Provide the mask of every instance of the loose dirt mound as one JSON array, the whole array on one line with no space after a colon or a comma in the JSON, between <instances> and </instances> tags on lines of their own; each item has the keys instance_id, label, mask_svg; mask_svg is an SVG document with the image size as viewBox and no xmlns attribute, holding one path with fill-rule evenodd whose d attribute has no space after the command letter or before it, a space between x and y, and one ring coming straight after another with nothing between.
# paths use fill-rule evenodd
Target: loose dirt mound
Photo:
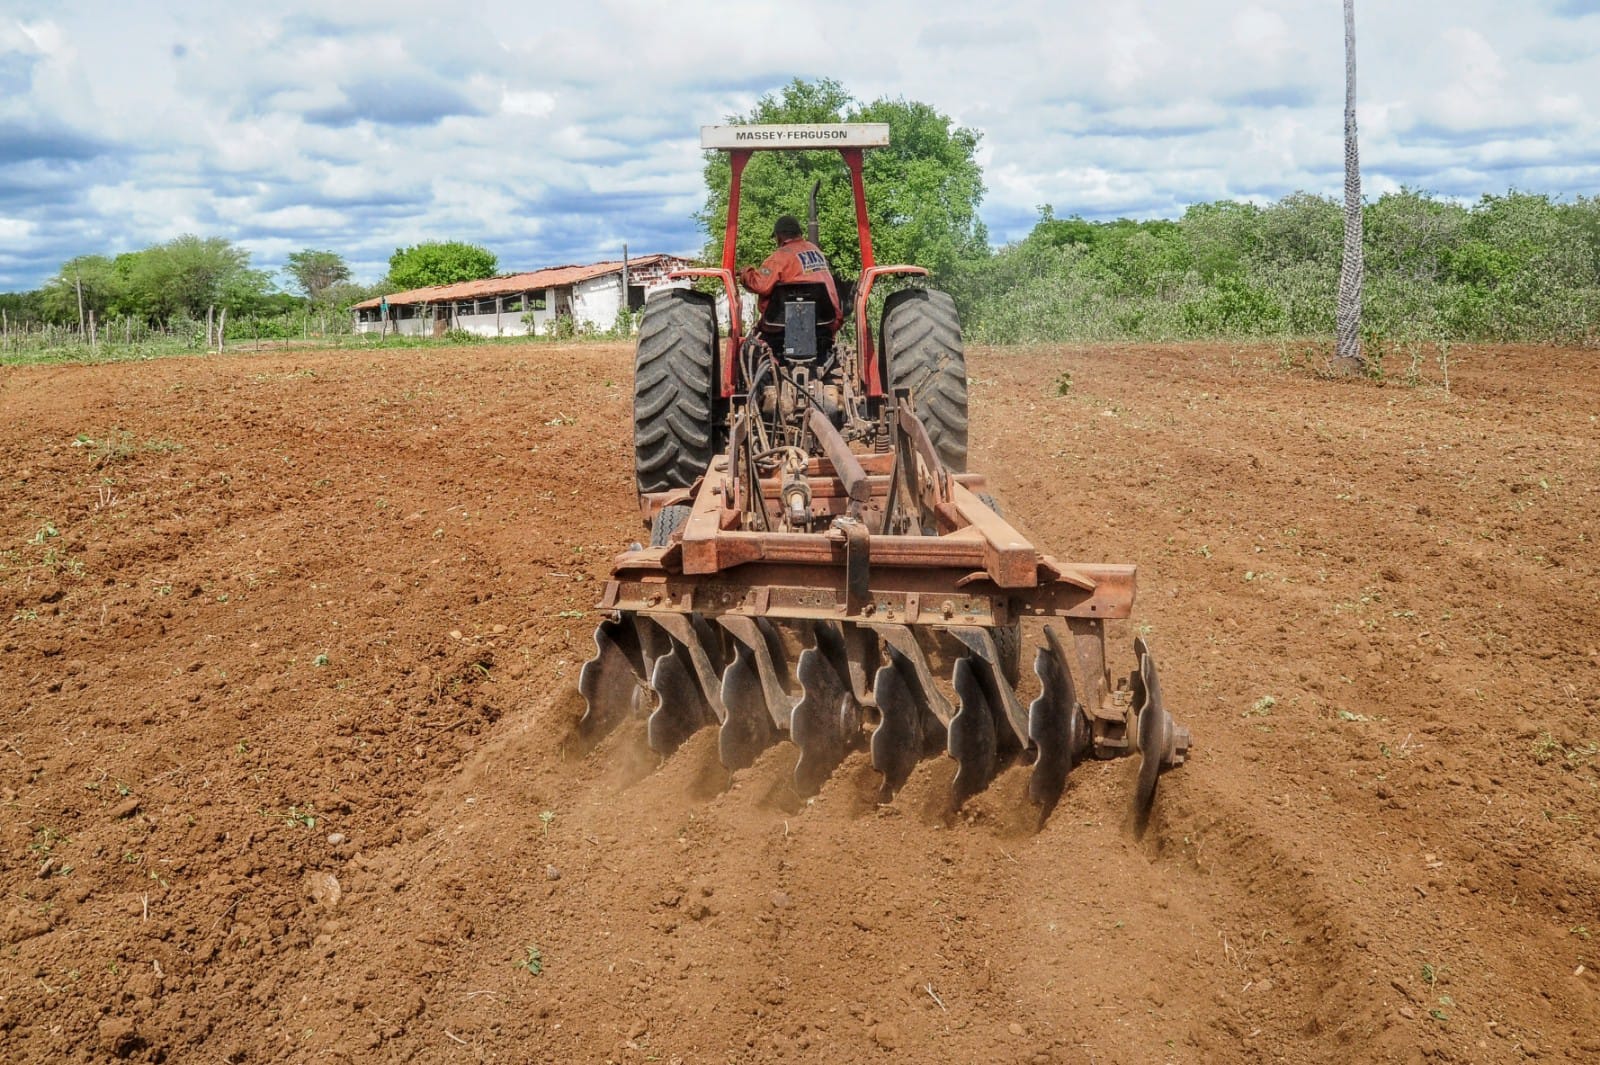
<instances>
[{"instance_id":1,"label":"loose dirt mound","mask_svg":"<svg viewBox=\"0 0 1600 1065\"><path fill-rule=\"evenodd\" d=\"M641 534L631 498L627 349L537 346L165 361L138 365L0 370L0 847L0 1056L9 1061L1121 1061L1595 1060L1600 1053L1600 553L1600 381L1590 353L1516 349L1457 351L1449 391L1319 381L1259 349L1077 348L973 353L974 457L1008 512L1059 556L1141 564L1136 623L1151 632L1169 701L1198 742L1192 763L1166 778L1151 838L1136 846L1121 832L1131 765L1083 766L1042 832L1022 828L1023 774L1009 772L952 824L936 814L949 765L925 763L893 807L873 806L874 774L858 756L804 805L786 786L793 748L780 747L728 782L708 732L656 769L635 728L582 758L566 754L600 584L612 553Z\"/></svg>"}]
</instances>

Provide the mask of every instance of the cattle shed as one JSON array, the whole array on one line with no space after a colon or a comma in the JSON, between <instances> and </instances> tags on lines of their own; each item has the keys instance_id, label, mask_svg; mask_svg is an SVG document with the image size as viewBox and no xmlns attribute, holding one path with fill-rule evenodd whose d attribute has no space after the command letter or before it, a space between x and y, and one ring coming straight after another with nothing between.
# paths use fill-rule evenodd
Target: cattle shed
<instances>
[{"instance_id":1,"label":"cattle shed","mask_svg":"<svg viewBox=\"0 0 1600 1065\"><path fill-rule=\"evenodd\" d=\"M567 315L578 329L610 330L624 306L636 312L643 306L647 290L670 283L667 274L692 265L688 259L666 254L656 254L623 260L563 266L392 293L357 303L351 308L357 333L385 332L400 335L441 335L448 329L458 329L485 336L535 335L552 333L556 318Z\"/></svg>"}]
</instances>

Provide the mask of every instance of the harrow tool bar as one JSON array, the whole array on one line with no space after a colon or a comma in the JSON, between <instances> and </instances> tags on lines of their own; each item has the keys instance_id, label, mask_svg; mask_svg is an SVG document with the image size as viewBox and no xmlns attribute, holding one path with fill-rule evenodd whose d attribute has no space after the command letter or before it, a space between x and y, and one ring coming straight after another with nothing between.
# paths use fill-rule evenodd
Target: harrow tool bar
<instances>
[{"instance_id":1,"label":"harrow tool bar","mask_svg":"<svg viewBox=\"0 0 1600 1065\"><path fill-rule=\"evenodd\" d=\"M592 743L631 716L646 718L650 746L665 758L700 728L717 725L719 755L730 772L749 767L765 749L786 738L800 748L793 783L800 795L813 795L851 751L865 746L881 779L880 801L891 801L921 760L942 750L957 763L950 796L954 809L988 786L1007 763L1030 764L1029 798L1047 818L1063 794L1071 769L1085 759L1138 754L1141 760L1131 818L1137 834L1147 827L1160 773L1186 761L1191 736L1166 711L1151 650L1142 638L1135 641L1136 668L1115 685L1106 666L1103 623L1132 613L1133 566L1062 564L1040 553L973 493L982 479L955 474L925 510L936 527L923 535L872 534L886 522L871 512L892 486L881 456L861 456L848 490L823 457L807 461L814 506L866 502L866 520L837 520L827 533L750 532L737 529L743 495L726 462L715 463L697 492L680 539L619 555L600 606L611 614L595 633L595 655L583 667L579 686L588 706L578 733ZM1025 705L1015 689L1020 618L1051 617L1033 662L1040 694Z\"/></svg>"}]
</instances>

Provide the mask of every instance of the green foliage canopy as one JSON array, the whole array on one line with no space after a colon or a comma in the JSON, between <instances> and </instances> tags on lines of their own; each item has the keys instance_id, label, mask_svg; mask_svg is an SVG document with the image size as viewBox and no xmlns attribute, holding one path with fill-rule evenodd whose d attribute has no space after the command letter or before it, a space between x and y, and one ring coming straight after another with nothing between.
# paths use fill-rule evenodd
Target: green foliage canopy
<instances>
[{"instance_id":1,"label":"green foliage canopy","mask_svg":"<svg viewBox=\"0 0 1600 1065\"><path fill-rule=\"evenodd\" d=\"M966 259L948 281L971 337L996 342L1090 339L1331 335L1342 247L1342 206L1332 198L1296 192L1266 206L1230 201L1192 205L1177 222L1059 218L1046 206L1029 236L993 254ZM1600 332L1600 200L1581 197L1569 202L1514 191L1467 204L1404 188L1364 206L1364 243L1367 277L1363 301L1364 330L1372 341L1402 337L1459 340L1592 341Z\"/></svg>"},{"instance_id":2,"label":"green foliage canopy","mask_svg":"<svg viewBox=\"0 0 1600 1065\"><path fill-rule=\"evenodd\" d=\"M765 95L748 114L729 117L732 124L882 122L890 125L890 147L866 151L863 172L876 261L920 265L943 277L964 259L987 254L987 233L976 211L984 193L981 169L975 158L980 133L957 125L928 105L897 98L859 104L836 80L794 81L777 93ZM797 152L756 152L743 174L737 260L741 264L758 263L772 252L771 225L778 215L790 213L804 222L811 186L818 181L819 241L837 273L858 274L861 263L848 172L836 150ZM731 169L727 152L707 152L704 174L708 192L704 207L696 216L709 235L705 253L709 261L720 261L728 209Z\"/></svg>"},{"instance_id":3,"label":"green foliage canopy","mask_svg":"<svg viewBox=\"0 0 1600 1065\"><path fill-rule=\"evenodd\" d=\"M404 290L490 277L495 275L497 268L496 256L482 247L462 242L425 242L415 246L397 249L390 259L389 285L391 290Z\"/></svg>"},{"instance_id":4,"label":"green foliage canopy","mask_svg":"<svg viewBox=\"0 0 1600 1065\"><path fill-rule=\"evenodd\" d=\"M267 307L274 288L266 272L251 269L249 253L226 239L184 235L162 244L110 258L95 254L70 259L37 293L37 310L44 320L60 324L78 324L78 294L81 285L84 316L92 311L101 322L112 316L129 315L153 322L165 322L175 317L204 318L209 309L225 310L234 315L257 312Z\"/></svg>"},{"instance_id":5,"label":"green foliage canopy","mask_svg":"<svg viewBox=\"0 0 1600 1065\"><path fill-rule=\"evenodd\" d=\"M342 256L335 252L307 249L288 255L284 270L303 294L313 302L323 302L335 285L350 281L351 269Z\"/></svg>"},{"instance_id":6,"label":"green foliage canopy","mask_svg":"<svg viewBox=\"0 0 1600 1065\"><path fill-rule=\"evenodd\" d=\"M84 315L93 311L97 319L104 321L113 307L121 305L126 299L127 281L111 259L100 255L84 255L67 261L53 277L38 291L37 310L47 320L62 324L78 322L78 293L81 284Z\"/></svg>"}]
</instances>

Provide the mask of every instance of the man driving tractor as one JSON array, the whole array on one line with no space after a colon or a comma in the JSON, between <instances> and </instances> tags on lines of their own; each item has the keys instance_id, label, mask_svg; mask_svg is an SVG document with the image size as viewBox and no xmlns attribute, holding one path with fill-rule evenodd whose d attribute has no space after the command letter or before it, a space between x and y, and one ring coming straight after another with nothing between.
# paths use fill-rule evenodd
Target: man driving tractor
<instances>
[{"instance_id":1,"label":"man driving tractor","mask_svg":"<svg viewBox=\"0 0 1600 1065\"><path fill-rule=\"evenodd\" d=\"M739 278L747 289L758 296L758 317L764 317L771 293L777 285L789 283L817 283L826 287L833 309L832 317L835 331L842 322L841 307L835 282L824 255L817 246L804 239L799 221L792 215L781 215L775 222L772 235L779 243L779 247L758 267L745 267Z\"/></svg>"}]
</instances>

